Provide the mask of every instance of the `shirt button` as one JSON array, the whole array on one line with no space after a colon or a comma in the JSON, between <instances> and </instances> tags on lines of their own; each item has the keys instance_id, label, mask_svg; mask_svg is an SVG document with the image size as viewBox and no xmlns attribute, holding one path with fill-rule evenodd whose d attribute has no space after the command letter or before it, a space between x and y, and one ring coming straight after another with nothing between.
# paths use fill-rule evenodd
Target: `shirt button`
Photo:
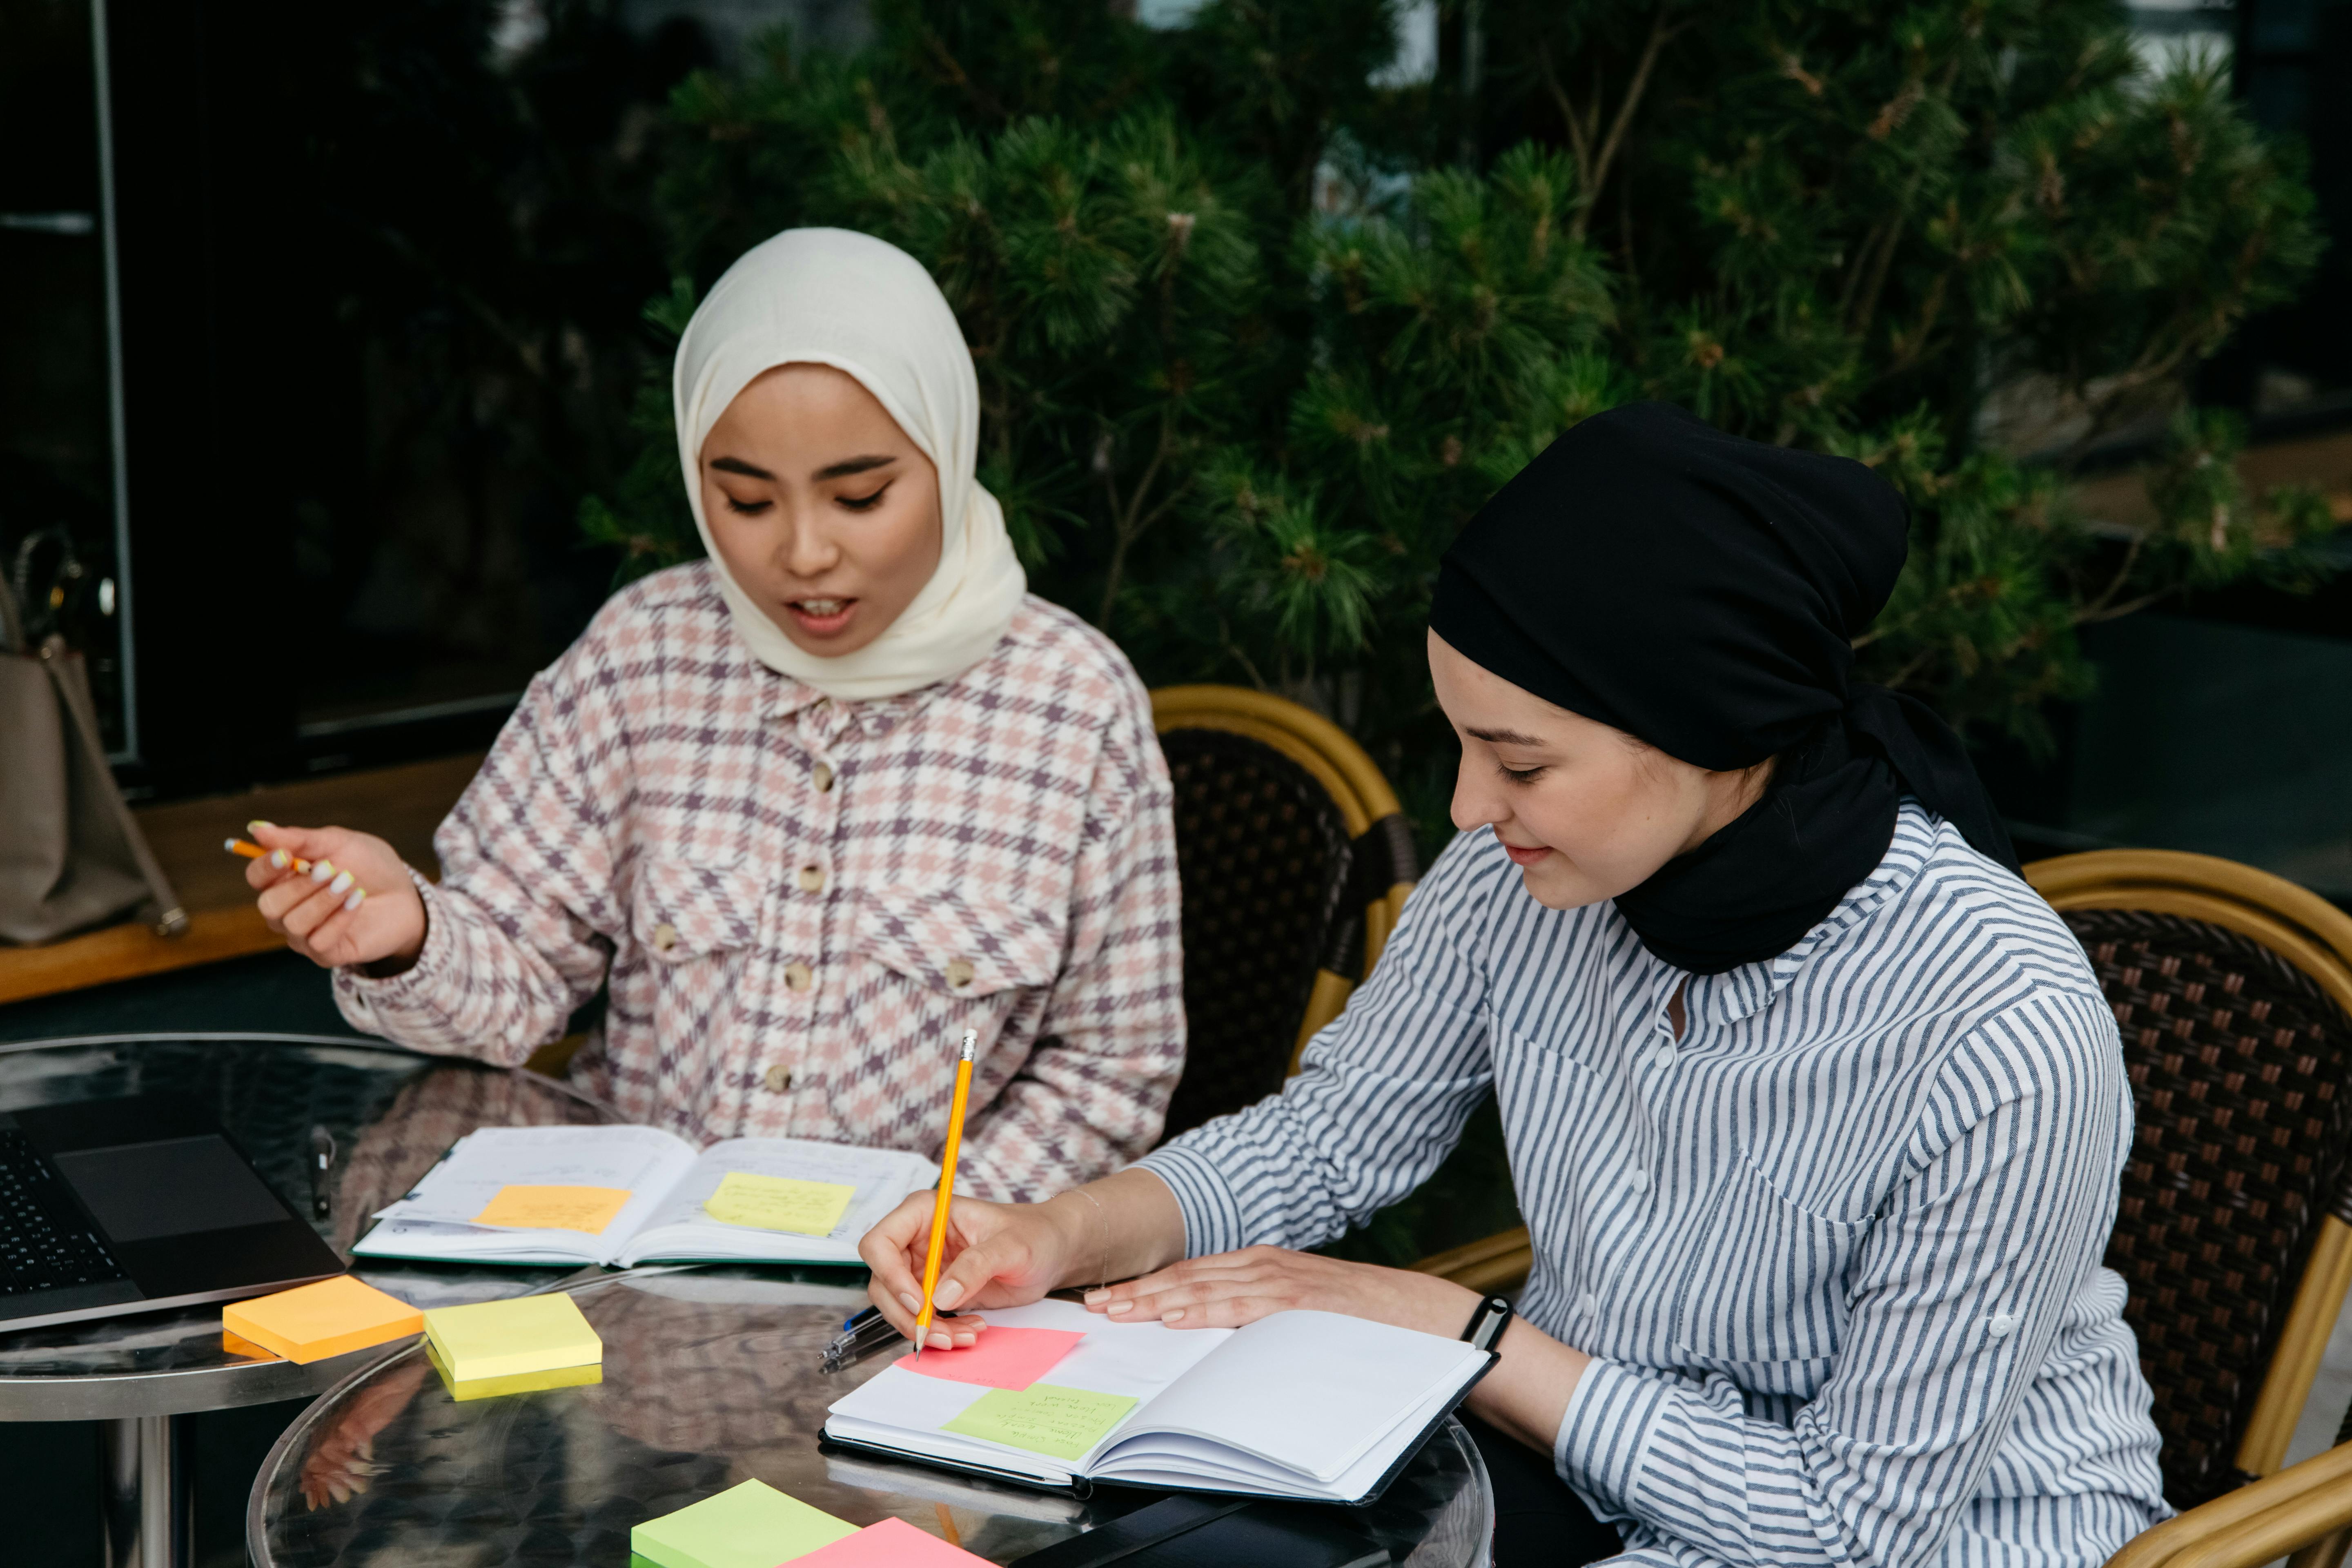
<instances>
[{"instance_id":1,"label":"shirt button","mask_svg":"<svg viewBox=\"0 0 2352 1568\"><path fill-rule=\"evenodd\" d=\"M763 1076L763 1085L769 1092L781 1094L789 1091L792 1086L793 1075L789 1068L782 1065L774 1065L767 1068Z\"/></svg>"},{"instance_id":2,"label":"shirt button","mask_svg":"<svg viewBox=\"0 0 2352 1568\"><path fill-rule=\"evenodd\" d=\"M805 892L814 894L822 891L825 883L825 873L821 867L814 865L802 867L798 874L799 887Z\"/></svg>"},{"instance_id":3,"label":"shirt button","mask_svg":"<svg viewBox=\"0 0 2352 1568\"><path fill-rule=\"evenodd\" d=\"M1675 1066L1677 1059L1677 1052L1671 1044L1660 1046L1653 1055L1653 1065L1661 1071L1670 1069Z\"/></svg>"},{"instance_id":4,"label":"shirt button","mask_svg":"<svg viewBox=\"0 0 2352 1568\"><path fill-rule=\"evenodd\" d=\"M816 984L814 973L807 965L798 963L786 964L784 975L788 987L794 992L807 992Z\"/></svg>"},{"instance_id":5,"label":"shirt button","mask_svg":"<svg viewBox=\"0 0 2352 1568\"><path fill-rule=\"evenodd\" d=\"M1650 1177L1644 1170L1635 1169L1629 1173L1628 1184L1632 1190L1637 1194L1646 1193L1650 1185Z\"/></svg>"},{"instance_id":6,"label":"shirt button","mask_svg":"<svg viewBox=\"0 0 2352 1568\"><path fill-rule=\"evenodd\" d=\"M961 989L970 985L975 977L976 972L974 966L968 960L958 958L948 963L944 969L944 976L950 988Z\"/></svg>"},{"instance_id":7,"label":"shirt button","mask_svg":"<svg viewBox=\"0 0 2352 1568\"><path fill-rule=\"evenodd\" d=\"M835 771L829 764L819 763L813 770L812 780L815 790L821 794L830 792L835 780Z\"/></svg>"},{"instance_id":8,"label":"shirt button","mask_svg":"<svg viewBox=\"0 0 2352 1568\"><path fill-rule=\"evenodd\" d=\"M2015 1328L2015 1320L2010 1314L2000 1313L1991 1317L1987 1325L1988 1332L1995 1339L2006 1338Z\"/></svg>"},{"instance_id":9,"label":"shirt button","mask_svg":"<svg viewBox=\"0 0 2352 1568\"><path fill-rule=\"evenodd\" d=\"M665 922L656 925L652 933L652 944L658 952L668 952L676 947L679 935L672 924Z\"/></svg>"},{"instance_id":10,"label":"shirt button","mask_svg":"<svg viewBox=\"0 0 2352 1568\"><path fill-rule=\"evenodd\" d=\"M1589 1317L1597 1316L1600 1304L1596 1295L1589 1291L1581 1296L1578 1302L1578 1311L1584 1316Z\"/></svg>"}]
</instances>

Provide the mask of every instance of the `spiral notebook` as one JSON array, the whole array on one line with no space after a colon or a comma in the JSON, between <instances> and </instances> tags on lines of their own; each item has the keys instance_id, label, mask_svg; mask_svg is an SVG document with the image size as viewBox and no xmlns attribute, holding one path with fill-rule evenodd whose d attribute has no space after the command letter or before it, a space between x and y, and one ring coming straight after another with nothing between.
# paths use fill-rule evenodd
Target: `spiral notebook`
<instances>
[{"instance_id":1,"label":"spiral notebook","mask_svg":"<svg viewBox=\"0 0 2352 1568\"><path fill-rule=\"evenodd\" d=\"M991 1387L916 1371L901 1359L832 1405L823 1436L835 1447L879 1453L1055 1489L1086 1490L1097 1482L1358 1505L1373 1500L1497 1358L1465 1342L1350 1317L1311 1310L1283 1311L1237 1330L1173 1330L1158 1323L1120 1324L1070 1302L1050 1301L982 1314L991 1326L1082 1333L1076 1347L1023 1387Z\"/></svg>"}]
</instances>

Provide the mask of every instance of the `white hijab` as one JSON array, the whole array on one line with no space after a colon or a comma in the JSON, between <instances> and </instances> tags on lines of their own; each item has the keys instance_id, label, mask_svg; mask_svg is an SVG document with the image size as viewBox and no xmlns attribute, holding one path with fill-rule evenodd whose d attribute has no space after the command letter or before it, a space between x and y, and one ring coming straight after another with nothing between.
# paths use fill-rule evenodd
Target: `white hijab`
<instances>
[{"instance_id":1,"label":"white hijab","mask_svg":"<svg viewBox=\"0 0 2352 1568\"><path fill-rule=\"evenodd\" d=\"M883 698L953 678L984 658L1010 626L1025 592L1025 576L1012 546L998 501L975 479L980 403L972 359L951 310L925 268L903 251L870 236L827 227L786 230L747 252L720 279L689 321L676 355L673 391L680 457L688 501L739 635L762 664L839 700ZM709 431L739 393L761 373L788 363L819 363L845 372L867 389L938 470L942 522L941 555L932 577L896 620L867 646L838 658L814 655L797 647L733 579L712 542L699 480L699 454Z\"/></svg>"}]
</instances>

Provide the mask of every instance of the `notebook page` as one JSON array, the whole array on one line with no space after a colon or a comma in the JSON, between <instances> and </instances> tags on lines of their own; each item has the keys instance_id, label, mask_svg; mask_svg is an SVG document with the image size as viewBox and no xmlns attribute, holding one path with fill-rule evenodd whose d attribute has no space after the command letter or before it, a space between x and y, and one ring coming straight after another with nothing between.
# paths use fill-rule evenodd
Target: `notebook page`
<instances>
[{"instance_id":1,"label":"notebook page","mask_svg":"<svg viewBox=\"0 0 2352 1568\"><path fill-rule=\"evenodd\" d=\"M1239 1452L1227 1444L1158 1431L1140 1432L1120 1438L1090 1472L1096 1479L1168 1488L1222 1486L1234 1490L1279 1496L1315 1496L1339 1502L1354 1502L1368 1496L1402 1457L1399 1443L1429 1429L1454 1402L1455 1384L1444 1384L1391 1429L1387 1441L1375 1445L1331 1482L1324 1483Z\"/></svg>"},{"instance_id":2,"label":"notebook page","mask_svg":"<svg viewBox=\"0 0 2352 1568\"><path fill-rule=\"evenodd\" d=\"M1068 1466L1069 1473L1086 1473L1090 1460L1147 1418L1153 1401L1232 1336L1234 1330L1175 1331L1158 1323L1119 1324L1071 1302L1047 1300L1015 1309L982 1309L979 1314L992 1325L1083 1331L1087 1337L1041 1380L1047 1384L1136 1398L1139 1405L1096 1449ZM908 1372L893 1365L832 1405L828 1431L850 1440L871 1442L938 1457L1023 1468L1055 1465L1044 1456L940 1430L991 1390Z\"/></svg>"},{"instance_id":3,"label":"notebook page","mask_svg":"<svg viewBox=\"0 0 2352 1568\"><path fill-rule=\"evenodd\" d=\"M497 1256L551 1248L602 1259L617 1252L695 1161L692 1147L667 1131L641 1126L488 1128L466 1136L407 1195L376 1213L380 1220L461 1226L481 1239L462 1248L474 1256ZM632 1195L600 1234L473 1226L472 1222L507 1185L582 1185L628 1189Z\"/></svg>"},{"instance_id":4,"label":"notebook page","mask_svg":"<svg viewBox=\"0 0 2352 1568\"><path fill-rule=\"evenodd\" d=\"M1206 1438L1328 1487L1413 1420L1408 1437L1428 1423L1433 1403L1461 1385L1486 1361L1486 1354L1464 1342L1344 1315L1308 1310L1282 1311L1243 1328L1123 1426L1144 1448L1157 1433ZM1126 1445L1116 1436L1101 1449L1102 1473L1116 1473Z\"/></svg>"},{"instance_id":5,"label":"notebook page","mask_svg":"<svg viewBox=\"0 0 2352 1568\"><path fill-rule=\"evenodd\" d=\"M665 1194L621 1256L624 1263L668 1255L670 1248L690 1248L693 1254L856 1262L857 1241L910 1193L930 1187L938 1179L937 1165L911 1152L782 1138L741 1138L713 1143ZM721 1224L702 1208L730 1173L850 1185L857 1190L829 1236L818 1237Z\"/></svg>"}]
</instances>

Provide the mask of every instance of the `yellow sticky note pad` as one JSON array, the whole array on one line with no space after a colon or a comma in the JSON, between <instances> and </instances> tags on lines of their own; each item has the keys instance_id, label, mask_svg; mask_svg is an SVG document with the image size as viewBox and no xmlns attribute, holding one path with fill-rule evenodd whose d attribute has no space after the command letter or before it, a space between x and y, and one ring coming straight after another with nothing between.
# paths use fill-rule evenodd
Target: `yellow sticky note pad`
<instances>
[{"instance_id":1,"label":"yellow sticky note pad","mask_svg":"<svg viewBox=\"0 0 2352 1568\"><path fill-rule=\"evenodd\" d=\"M602 1363L591 1363L576 1366L461 1381L453 1376L438 1348L428 1340L425 1347L426 1356L454 1401L464 1402L488 1397L602 1383Z\"/></svg>"},{"instance_id":2,"label":"yellow sticky note pad","mask_svg":"<svg viewBox=\"0 0 2352 1568\"><path fill-rule=\"evenodd\" d=\"M940 1429L1072 1461L1081 1458L1121 1422L1139 1402L1135 1398L1034 1383L1024 1390L991 1389Z\"/></svg>"},{"instance_id":3,"label":"yellow sticky note pad","mask_svg":"<svg viewBox=\"0 0 2352 1568\"><path fill-rule=\"evenodd\" d=\"M633 1195L629 1190L583 1185L537 1185L511 1184L503 1186L490 1203L472 1219L474 1224L506 1227L572 1230L593 1235L602 1233Z\"/></svg>"},{"instance_id":4,"label":"yellow sticky note pad","mask_svg":"<svg viewBox=\"0 0 2352 1568\"><path fill-rule=\"evenodd\" d=\"M725 1224L810 1236L828 1236L840 1223L857 1190L854 1185L729 1172L703 1206L711 1218Z\"/></svg>"},{"instance_id":5,"label":"yellow sticky note pad","mask_svg":"<svg viewBox=\"0 0 2352 1568\"><path fill-rule=\"evenodd\" d=\"M429 1310L423 1314L428 1341L455 1382L470 1384L487 1378L512 1376L601 1363L603 1343L574 1301L567 1295L554 1293Z\"/></svg>"}]
</instances>

